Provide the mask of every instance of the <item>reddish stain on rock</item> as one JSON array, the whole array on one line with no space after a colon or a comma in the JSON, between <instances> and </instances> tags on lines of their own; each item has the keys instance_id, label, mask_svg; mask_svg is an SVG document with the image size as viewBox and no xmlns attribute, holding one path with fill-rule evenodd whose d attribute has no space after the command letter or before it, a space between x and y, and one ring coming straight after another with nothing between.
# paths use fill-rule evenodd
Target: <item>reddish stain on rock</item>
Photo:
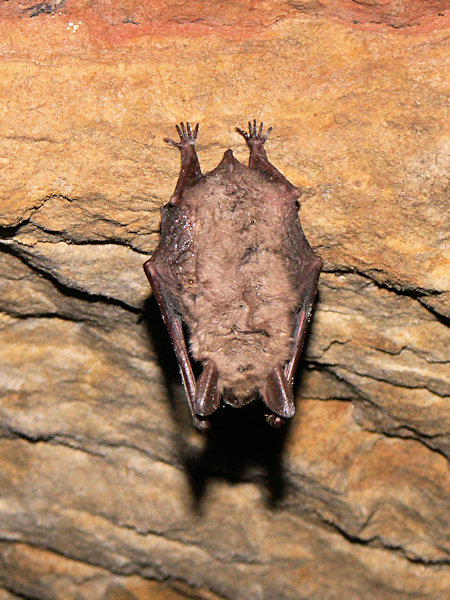
<instances>
[{"instance_id":1,"label":"reddish stain on rock","mask_svg":"<svg viewBox=\"0 0 450 600\"><path fill-rule=\"evenodd\" d=\"M448 0L330 0L326 2L319 1L306 3L315 6L318 11L322 9L329 14L354 25L367 29L388 28L406 33L411 32L417 33L430 31L450 26L450 4ZM296 2L290 3L295 6Z\"/></svg>"},{"instance_id":2,"label":"reddish stain on rock","mask_svg":"<svg viewBox=\"0 0 450 600\"><path fill-rule=\"evenodd\" d=\"M0 8L0 19L69 19L71 23L81 22L88 25L94 39L115 45L120 45L131 39L144 36L161 37L171 36L196 37L208 35L208 33L219 34L231 39L261 36L266 28L279 19L295 11L278 0L262 4L253 0L244 0L239 3L202 0L192 0L188 2L174 0L163 3L158 0L150 0L144 3L132 0L125 5L108 0L77 1L73 0L51 0L40 3L32 0L13 4L5 3Z\"/></svg>"},{"instance_id":3,"label":"reddish stain on rock","mask_svg":"<svg viewBox=\"0 0 450 600\"><path fill-rule=\"evenodd\" d=\"M450 26L449 0L326 0L270 0L263 2L252 0L243 0L239 3L202 0L173 0L163 3L158 0L149 0L144 3L135 0L131 0L124 4L108 0L49 0L41 2L29 0L24 2L4 3L0 6L0 20L13 18L28 19L70 19L71 24L81 22L90 28L92 42L97 43L118 46L143 36L159 37L201 37L209 34L220 35L232 39L249 39L269 34L269 27L278 21L291 19L302 15L309 17L328 15L354 28L390 30L405 33L423 33Z\"/></svg>"}]
</instances>

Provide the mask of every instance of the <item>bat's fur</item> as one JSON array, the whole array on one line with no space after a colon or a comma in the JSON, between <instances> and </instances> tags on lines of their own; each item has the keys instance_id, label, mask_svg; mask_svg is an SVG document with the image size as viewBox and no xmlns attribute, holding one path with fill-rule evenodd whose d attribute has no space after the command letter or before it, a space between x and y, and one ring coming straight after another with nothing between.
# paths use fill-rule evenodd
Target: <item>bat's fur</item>
<instances>
[{"instance_id":1,"label":"bat's fur","mask_svg":"<svg viewBox=\"0 0 450 600\"><path fill-rule=\"evenodd\" d=\"M221 400L238 407L250 402L259 394L268 410L266 420L271 426L278 427L295 413L292 383L305 339L323 260L315 255L302 231L297 212L299 191L268 160L264 146L271 128L266 131L253 120L247 131L236 129L245 139L250 151L248 167L237 162L230 149L226 151L222 161L214 171L203 176L195 149L198 128L182 123L176 127L181 141L165 140L181 151L181 169L177 184L169 203L161 208L161 239L153 255L144 266L176 353L194 425L203 432L210 428L208 417L220 407ZM195 378L186 344L184 325L188 328L192 355L203 367L201 374Z\"/></svg>"},{"instance_id":2,"label":"bat's fur","mask_svg":"<svg viewBox=\"0 0 450 600\"><path fill-rule=\"evenodd\" d=\"M299 289L297 284L299 263L298 250L293 261L290 256L290 241L286 236L286 221L297 220L297 210L292 193L280 193L280 184L273 183L263 173L240 164L228 150L219 166L183 195L183 210L188 215L189 229L189 250L182 267L183 292L181 297L190 334L191 351L195 359L204 363L210 359L216 363L219 373L218 390L226 402L240 406L252 400L256 392L260 391L274 365L286 363L292 352L292 340L295 315L299 308Z\"/></svg>"}]
</instances>

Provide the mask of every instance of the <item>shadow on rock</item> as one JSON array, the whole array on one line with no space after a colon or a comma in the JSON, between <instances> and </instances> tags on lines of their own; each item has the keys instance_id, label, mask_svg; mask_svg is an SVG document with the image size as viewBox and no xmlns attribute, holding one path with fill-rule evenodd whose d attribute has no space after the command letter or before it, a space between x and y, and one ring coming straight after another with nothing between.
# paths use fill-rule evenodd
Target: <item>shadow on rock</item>
<instances>
[{"instance_id":1,"label":"shadow on rock","mask_svg":"<svg viewBox=\"0 0 450 600\"><path fill-rule=\"evenodd\" d=\"M268 505L274 507L282 500L286 493L287 482L283 465L283 453L289 426L289 422L279 429L274 429L267 424L264 417L264 407L262 401L256 401L245 407L237 409L224 405L211 417L211 430L206 434L199 434L193 426L182 385L177 361L168 334L161 317L156 301L151 295L146 302L143 318L156 355L163 371L169 399L174 418L180 428L179 449L180 460L184 466L190 483L193 496L193 510L201 511L202 501L207 491L208 482L219 479L226 480L232 483L251 481L258 481L266 492ZM199 375L199 365L193 364L194 374ZM198 443L192 443L193 438Z\"/></svg>"},{"instance_id":2,"label":"shadow on rock","mask_svg":"<svg viewBox=\"0 0 450 600\"><path fill-rule=\"evenodd\" d=\"M186 457L186 447L180 449L185 455L183 459L192 489L194 509L200 511L202 500L207 490L208 481L220 479L235 483L249 481L258 482L266 493L268 506L274 508L285 496L287 489L287 481L283 461L284 446L289 425L285 425L280 429L275 429L266 424L262 402L256 401L249 405L238 409L223 405L211 419L211 430L205 435L206 439L203 448L197 452L191 452Z\"/></svg>"},{"instance_id":3,"label":"shadow on rock","mask_svg":"<svg viewBox=\"0 0 450 600\"><path fill-rule=\"evenodd\" d=\"M176 358L167 330L165 326L157 303L153 295L147 298L144 307L143 314L141 319L144 323L154 351L163 373L164 381L174 412L178 412L177 407L178 403L171 402L175 395L174 392L181 383L181 379L178 364Z\"/></svg>"}]
</instances>

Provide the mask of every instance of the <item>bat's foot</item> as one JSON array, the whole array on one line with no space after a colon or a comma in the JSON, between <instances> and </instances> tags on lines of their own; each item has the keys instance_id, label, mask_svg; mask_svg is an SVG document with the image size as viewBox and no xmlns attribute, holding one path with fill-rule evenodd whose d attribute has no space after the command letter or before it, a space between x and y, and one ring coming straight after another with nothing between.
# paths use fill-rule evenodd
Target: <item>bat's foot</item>
<instances>
[{"instance_id":1,"label":"bat's foot","mask_svg":"<svg viewBox=\"0 0 450 600\"><path fill-rule=\"evenodd\" d=\"M165 142L179 149L181 153L181 162L182 166L178 181L174 192L170 200L170 204L175 205L181 205L183 197L183 193L186 188L191 186L201 178L201 170L197 154L196 155L195 145L199 127L198 123L192 131L189 121L185 124L175 125L180 138L179 142L173 140L169 138L165 138Z\"/></svg>"},{"instance_id":2,"label":"bat's foot","mask_svg":"<svg viewBox=\"0 0 450 600\"><path fill-rule=\"evenodd\" d=\"M193 131L189 122L186 122L186 127L184 123L180 123L180 125L175 125L181 141L178 142L168 138L165 138L165 142L171 145L180 149L187 146L195 146L196 141L198 133L199 124L196 125Z\"/></svg>"},{"instance_id":3,"label":"bat's foot","mask_svg":"<svg viewBox=\"0 0 450 600\"><path fill-rule=\"evenodd\" d=\"M301 195L300 190L294 186L269 162L264 145L272 131L272 127L268 128L265 133L263 132L264 124L260 123L259 128L255 118L253 121L248 123L248 132L240 128L236 128L236 131L243 136L250 151L249 163L249 167L260 171L266 175L272 182L277 183L283 186L283 194L291 196L294 201Z\"/></svg>"},{"instance_id":4,"label":"bat's foot","mask_svg":"<svg viewBox=\"0 0 450 600\"><path fill-rule=\"evenodd\" d=\"M240 128L236 128L236 132L243 136L246 142L250 149L256 145L263 145L269 137L272 127L268 128L265 134L263 134L263 128L264 124L261 122L258 129L256 119L254 119L253 122L248 122L248 132Z\"/></svg>"}]
</instances>

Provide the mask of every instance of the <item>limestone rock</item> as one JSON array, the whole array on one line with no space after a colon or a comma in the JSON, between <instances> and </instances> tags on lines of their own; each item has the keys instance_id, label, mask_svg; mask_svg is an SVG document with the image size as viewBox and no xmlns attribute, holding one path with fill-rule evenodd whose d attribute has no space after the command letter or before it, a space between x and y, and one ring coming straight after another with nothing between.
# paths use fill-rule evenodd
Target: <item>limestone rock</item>
<instances>
[{"instance_id":1,"label":"limestone rock","mask_svg":"<svg viewBox=\"0 0 450 600\"><path fill-rule=\"evenodd\" d=\"M449 588L449 339L448 189L449 151L445 109L448 9L445 1L381 1L179 3L51 0L0 4L0 167L0 600L24 598L78 600L202 599L265 600L358 600L364 598L441 600ZM275 127L267 148L271 161L302 190L300 219L308 239L325 262L311 329L296 384L297 413L289 427L275 431L266 426L261 405L219 411L206 438L192 428L173 353L141 267L158 243L159 209L173 191L179 167L179 155L162 141L182 119L200 123L198 150L204 172L215 167L228 146L244 162L248 152L233 128L255 117Z\"/></svg>"}]
</instances>

